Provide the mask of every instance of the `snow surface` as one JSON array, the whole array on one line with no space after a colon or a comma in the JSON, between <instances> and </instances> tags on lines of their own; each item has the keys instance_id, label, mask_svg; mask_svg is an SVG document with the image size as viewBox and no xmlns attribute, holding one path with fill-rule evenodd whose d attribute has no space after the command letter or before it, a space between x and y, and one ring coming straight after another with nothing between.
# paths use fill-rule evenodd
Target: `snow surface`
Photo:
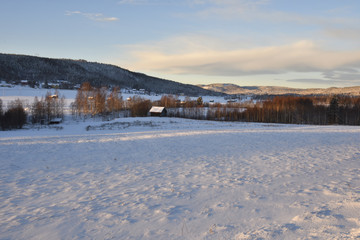
<instances>
[{"instance_id":1,"label":"snow surface","mask_svg":"<svg viewBox=\"0 0 360 240\"><path fill-rule=\"evenodd\" d=\"M360 128L347 126L315 126L216 122L171 118L124 118L106 122L92 119L74 121L71 116L67 116L61 125L26 127L22 130L0 131L0 239L353 239L360 238ZM45 96L47 90L16 86L12 88L0 88L0 97L5 104L18 98L32 103L35 96ZM76 90L59 90L60 95L65 95L67 106L74 101ZM161 96L143 96L157 101ZM132 95L123 93L124 99ZM214 98L218 103L225 100Z\"/></svg>"},{"instance_id":2,"label":"snow surface","mask_svg":"<svg viewBox=\"0 0 360 240\"><path fill-rule=\"evenodd\" d=\"M56 126L0 132L0 239L353 239L360 238L360 128L341 126L312 126L213 122L171 118L124 118L108 122L86 121L68 121Z\"/></svg>"}]
</instances>

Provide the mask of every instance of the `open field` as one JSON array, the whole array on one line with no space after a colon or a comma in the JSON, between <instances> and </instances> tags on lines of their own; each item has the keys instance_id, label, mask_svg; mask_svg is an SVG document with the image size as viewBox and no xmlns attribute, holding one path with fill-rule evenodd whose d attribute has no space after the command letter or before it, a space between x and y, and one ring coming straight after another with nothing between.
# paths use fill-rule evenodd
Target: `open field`
<instances>
[{"instance_id":1,"label":"open field","mask_svg":"<svg viewBox=\"0 0 360 240\"><path fill-rule=\"evenodd\" d=\"M171 118L124 118L105 123L97 122L65 122L58 128L25 129L16 131L0 132L0 150L1 154L0 177L0 239L353 239L360 238L360 127L251 124L199 121Z\"/></svg>"}]
</instances>

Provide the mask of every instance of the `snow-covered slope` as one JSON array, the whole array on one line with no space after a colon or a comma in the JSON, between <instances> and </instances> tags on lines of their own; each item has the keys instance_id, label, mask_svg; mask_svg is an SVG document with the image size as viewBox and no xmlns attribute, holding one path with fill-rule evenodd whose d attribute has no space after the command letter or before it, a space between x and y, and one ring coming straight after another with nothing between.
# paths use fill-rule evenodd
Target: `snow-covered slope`
<instances>
[{"instance_id":1,"label":"snow-covered slope","mask_svg":"<svg viewBox=\"0 0 360 240\"><path fill-rule=\"evenodd\" d=\"M211 122L169 118L125 118L106 123L96 122L66 122L56 128L28 129L14 131L0 132L1 165L0 170L0 238L5 239L355 239L360 237L360 146L360 131L359 127L280 125Z\"/></svg>"}]
</instances>

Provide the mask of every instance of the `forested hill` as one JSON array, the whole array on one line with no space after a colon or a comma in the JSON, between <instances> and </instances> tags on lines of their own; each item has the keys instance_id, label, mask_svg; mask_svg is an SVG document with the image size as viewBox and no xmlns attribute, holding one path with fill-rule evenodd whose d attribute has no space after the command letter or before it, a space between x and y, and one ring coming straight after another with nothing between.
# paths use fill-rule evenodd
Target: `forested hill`
<instances>
[{"instance_id":1,"label":"forested hill","mask_svg":"<svg viewBox=\"0 0 360 240\"><path fill-rule=\"evenodd\" d=\"M141 73L134 72L112 65L93 62L88 62L84 60L56 59L47 58L23 55L5 54L0 54L0 80L11 81L27 80L32 81L50 82L56 80L65 80L72 83L77 84L88 82L95 86L104 86L109 85L118 86L122 88L129 88L144 89L148 91L159 93L179 94L183 93L190 96L205 95L221 95L218 93L204 89L197 86L185 84L149 76Z\"/></svg>"}]
</instances>

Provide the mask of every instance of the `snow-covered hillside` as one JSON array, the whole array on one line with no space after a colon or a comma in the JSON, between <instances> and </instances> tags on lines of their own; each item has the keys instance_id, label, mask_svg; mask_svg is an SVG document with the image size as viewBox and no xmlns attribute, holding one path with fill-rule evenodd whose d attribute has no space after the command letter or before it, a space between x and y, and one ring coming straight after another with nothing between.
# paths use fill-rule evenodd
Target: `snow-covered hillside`
<instances>
[{"instance_id":1,"label":"snow-covered hillside","mask_svg":"<svg viewBox=\"0 0 360 240\"><path fill-rule=\"evenodd\" d=\"M251 124L199 121L171 118L124 118L105 123L97 122L66 122L56 128L29 129L0 132L1 165L0 170L0 239L355 239L360 237L360 146L360 131L359 127Z\"/></svg>"},{"instance_id":2,"label":"snow-covered hillside","mask_svg":"<svg viewBox=\"0 0 360 240\"><path fill-rule=\"evenodd\" d=\"M208 91L196 86L150 76L140 73L127 70L118 66L94 62L88 62L84 60L59 59L13 54L4 54L0 53L0 80L14 81L25 80L34 81L38 83L47 81L50 83L55 80L65 81L67 85L74 85L86 82L89 82L93 85L114 86L118 86L122 88L132 88L147 89L148 91L160 93L169 93L178 94L182 93L193 96L202 95L222 95L215 92Z\"/></svg>"}]
</instances>

